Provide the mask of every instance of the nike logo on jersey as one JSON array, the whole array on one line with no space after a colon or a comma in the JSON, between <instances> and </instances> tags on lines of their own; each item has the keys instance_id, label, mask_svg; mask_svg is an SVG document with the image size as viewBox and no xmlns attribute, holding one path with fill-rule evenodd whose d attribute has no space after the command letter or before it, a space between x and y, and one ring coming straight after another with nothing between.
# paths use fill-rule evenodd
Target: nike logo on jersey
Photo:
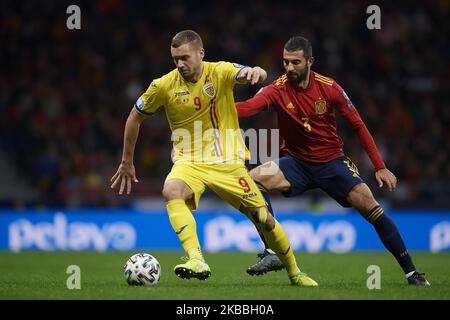
<instances>
[{"instance_id":1,"label":"nike logo on jersey","mask_svg":"<svg viewBox=\"0 0 450 320\"><path fill-rule=\"evenodd\" d=\"M188 225L186 225L182 226L179 230L180 231L175 231L175 232L177 235L181 233Z\"/></svg>"}]
</instances>

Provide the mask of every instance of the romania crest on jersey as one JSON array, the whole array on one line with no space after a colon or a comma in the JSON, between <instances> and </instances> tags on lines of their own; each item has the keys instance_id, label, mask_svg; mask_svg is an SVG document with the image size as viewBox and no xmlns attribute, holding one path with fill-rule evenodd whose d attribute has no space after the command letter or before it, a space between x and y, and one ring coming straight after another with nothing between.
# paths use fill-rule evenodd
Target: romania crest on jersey
<instances>
[{"instance_id":1,"label":"romania crest on jersey","mask_svg":"<svg viewBox=\"0 0 450 320\"><path fill-rule=\"evenodd\" d=\"M214 98L216 93L214 85L210 82L208 83L207 83L203 86L203 90L207 96L211 97L209 98Z\"/></svg>"}]
</instances>

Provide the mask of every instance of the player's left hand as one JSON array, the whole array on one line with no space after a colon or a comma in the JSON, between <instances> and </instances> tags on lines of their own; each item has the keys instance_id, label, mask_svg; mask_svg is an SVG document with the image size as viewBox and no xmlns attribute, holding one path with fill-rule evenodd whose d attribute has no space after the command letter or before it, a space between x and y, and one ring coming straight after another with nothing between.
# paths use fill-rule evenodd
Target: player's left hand
<instances>
[{"instance_id":1,"label":"player's left hand","mask_svg":"<svg viewBox=\"0 0 450 320\"><path fill-rule=\"evenodd\" d=\"M240 76L241 79L245 79L253 85L257 83L262 82L266 79L267 75L267 73L262 68L258 67L252 67L254 68L247 67L242 70Z\"/></svg>"},{"instance_id":2,"label":"player's left hand","mask_svg":"<svg viewBox=\"0 0 450 320\"><path fill-rule=\"evenodd\" d=\"M380 188L383 187L383 183L384 181L387 185L389 189L389 191L391 191L395 190L397 182L397 178L395 176L391 171L386 168L378 170L375 174L376 180Z\"/></svg>"}]
</instances>

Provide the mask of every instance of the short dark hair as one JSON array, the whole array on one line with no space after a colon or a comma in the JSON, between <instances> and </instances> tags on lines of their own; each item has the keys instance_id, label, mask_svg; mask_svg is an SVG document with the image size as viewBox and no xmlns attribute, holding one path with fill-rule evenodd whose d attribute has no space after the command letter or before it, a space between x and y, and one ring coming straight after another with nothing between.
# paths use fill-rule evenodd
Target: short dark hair
<instances>
[{"instance_id":1,"label":"short dark hair","mask_svg":"<svg viewBox=\"0 0 450 320\"><path fill-rule=\"evenodd\" d=\"M290 52L303 50L304 56L307 59L312 57L312 48L311 44L308 39L305 38L300 36L294 36L287 41L284 47L284 49Z\"/></svg>"},{"instance_id":2,"label":"short dark hair","mask_svg":"<svg viewBox=\"0 0 450 320\"><path fill-rule=\"evenodd\" d=\"M171 45L173 48L177 48L184 44L194 42L194 44L200 47L201 48L203 48L203 45L202 40L198 33L192 30L183 30L178 33L173 37Z\"/></svg>"}]
</instances>

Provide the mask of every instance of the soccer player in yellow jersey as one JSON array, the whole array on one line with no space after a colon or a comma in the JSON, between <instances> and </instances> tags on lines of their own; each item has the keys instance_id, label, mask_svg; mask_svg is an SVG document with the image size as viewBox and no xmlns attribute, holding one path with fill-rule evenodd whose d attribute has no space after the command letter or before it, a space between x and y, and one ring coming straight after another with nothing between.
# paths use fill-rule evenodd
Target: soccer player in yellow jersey
<instances>
[{"instance_id":1,"label":"soccer player in yellow jersey","mask_svg":"<svg viewBox=\"0 0 450 320\"><path fill-rule=\"evenodd\" d=\"M134 151L141 123L159 108L163 106L172 132L173 148L173 166L165 181L162 193L165 199L170 222L188 257L187 262L177 265L174 270L176 275L184 279L195 278L206 280L212 273L202 254L196 231L196 223L191 211L197 209L200 197L207 187L244 214L262 231L271 249L275 251L285 266L292 284L300 286L317 286L317 283L299 270L287 236L283 228L268 212L263 198L257 186L248 173L243 161L249 158L249 153L244 143L239 127L237 112L234 105L233 88L236 83L247 83L256 84L264 81L268 75L261 67L250 67L224 62L203 62L205 51L200 37L195 31L185 30L176 34L171 43L171 53L176 69L153 81L145 93L138 99L127 120L125 128L123 154L121 163L115 175L111 179L113 189L120 184L119 194L131 192L132 182L137 182L133 160Z\"/></svg>"}]
</instances>

